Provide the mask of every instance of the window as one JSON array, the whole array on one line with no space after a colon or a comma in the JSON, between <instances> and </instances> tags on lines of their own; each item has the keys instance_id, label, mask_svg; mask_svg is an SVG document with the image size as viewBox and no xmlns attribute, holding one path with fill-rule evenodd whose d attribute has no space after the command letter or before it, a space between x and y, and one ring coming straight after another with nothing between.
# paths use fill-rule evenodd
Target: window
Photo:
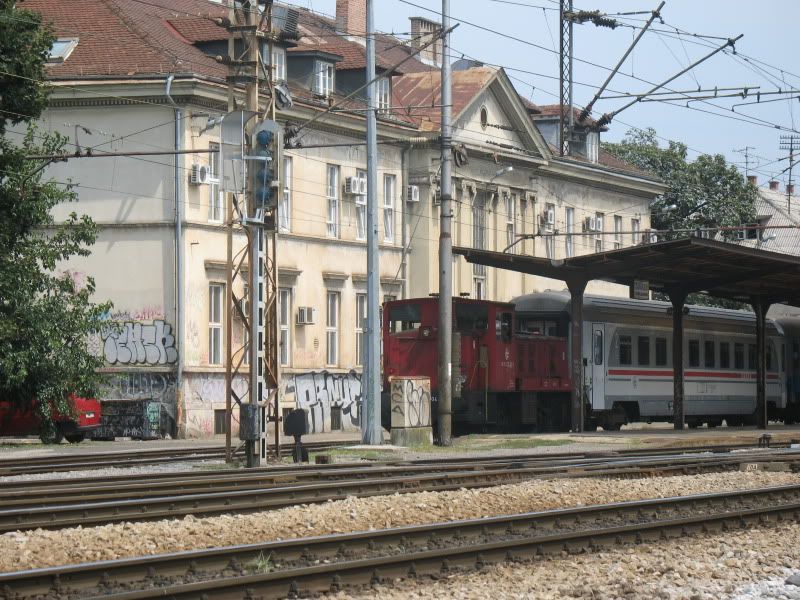
<instances>
[{"instance_id":1,"label":"window","mask_svg":"<svg viewBox=\"0 0 800 600\"><path fill-rule=\"evenodd\" d=\"M227 417L225 409L214 409L214 434L225 434L227 431Z\"/></svg>"},{"instance_id":2,"label":"window","mask_svg":"<svg viewBox=\"0 0 800 600\"><path fill-rule=\"evenodd\" d=\"M632 245L637 245L641 242L640 227L640 219L631 219L631 239Z\"/></svg>"},{"instance_id":3,"label":"window","mask_svg":"<svg viewBox=\"0 0 800 600\"><path fill-rule=\"evenodd\" d=\"M486 296L485 295L485 277L474 277L473 294L473 298L477 300L484 300Z\"/></svg>"},{"instance_id":4,"label":"window","mask_svg":"<svg viewBox=\"0 0 800 600\"><path fill-rule=\"evenodd\" d=\"M715 342L710 340L704 341L704 366L707 368L715 368L716 364L715 347Z\"/></svg>"},{"instance_id":5,"label":"window","mask_svg":"<svg viewBox=\"0 0 800 600\"><path fill-rule=\"evenodd\" d=\"M278 293L279 294L278 301L280 336L279 347L280 357L280 365L285 366L290 365L291 355L291 318L292 312L291 289L287 288L279 288Z\"/></svg>"},{"instance_id":6,"label":"window","mask_svg":"<svg viewBox=\"0 0 800 600\"><path fill-rule=\"evenodd\" d=\"M766 345L766 369L769 371L774 371L773 348L772 344L768 342Z\"/></svg>"},{"instance_id":7,"label":"window","mask_svg":"<svg viewBox=\"0 0 800 600\"><path fill-rule=\"evenodd\" d=\"M595 246L595 252L603 252L603 243L604 221L604 214L597 212L595 222L596 223Z\"/></svg>"},{"instance_id":8,"label":"window","mask_svg":"<svg viewBox=\"0 0 800 600\"><path fill-rule=\"evenodd\" d=\"M386 112L391 108L391 84L389 78L382 78L377 81L377 91L376 96L377 108L379 111Z\"/></svg>"},{"instance_id":9,"label":"window","mask_svg":"<svg viewBox=\"0 0 800 600\"><path fill-rule=\"evenodd\" d=\"M600 329L593 332L593 361L595 365L602 365L604 357L603 337L603 333Z\"/></svg>"},{"instance_id":10,"label":"window","mask_svg":"<svg viewBox=\"0 0 800 600\"><path fill-rule=\"evenodd\" d=\"M720 342L719 349L719 367L725 369L730 368L730 342Z\"/></svg>"},{"instance_id":11,"label":"window","mask_svg":"<svg viewBox=\"0 0 800 600\"><path fill-rule=\"evenodd\" d=\"M638 351L637 360L639 366L650 366L650 338L647 336L639 336L637 343L637 353Z\"/></svg>"},{"instance_id":12,"label":"window","mask_svg":"<svg viewBox=\"0 0 800 600\"><path fill-rule=\"evenodd\" d=\"M800 342L796 341L792 341L792 355L791 359L792 369L795 370L800 369Z\"/></svg>"},{"instance_id":13,"label":"window","mask_svg":"<svg viewBox=\"0 0 800 600\"><path fill-rule=\"evenodd\" d=\"M395 224L394 211L396 183L396 179L395 175L384 175L384 191L383 206L384 228L384 242L390 243L394 243L394 236Z\"/></svg>"},{"instance_id":14,"label":"window","mask_svg":"<svg viewBox=\"0 0 800 600\"><path fill-rule=\"evenodd\" d=\"M367 295L360 293L356 295L356 321L355 325L356 341L356 365L361 366L365 364L365 344L364 331L367 315Z\"/></svg>"},{"instance_id":15,"label":"window","mask_svg":"<svg viewBox=\"0 0 800 600\"><path fill-rule=\"evenodd\" d=\"M78 44L79 38L58 38L53 43L47 58L47 63L63 63L70 55Z\"/></svg>"},{"instance_id":16,"label":"window","mask_svg":"<svg viewBox=\"0 0 800 600\"><path fill-rule=\"evenodd\" d=\"M472 236L473 248L478 249L486 249L486 238L485 233L486 225L485 196L483 192L479 192L474 198L472 206L472 220L473 218ZM486 266L473 263L473 274L485 279L486 270ZM475 294L475 299L481 299Z\"/></svg>"},{"instance_id":17,"label":"window","mask_svg":"<svg viewBox=\"0 0 800 600\"><path fill-rule=\"evenodd\" d=\"M327 165L327 172L327 235L331 237L339 237L339 167L332 165Z\"/></svg>"},{"instance_id":18,"label":"window","mask_svg":"<svg viewBox=\"0 0 800 600\"><path fill-rule=\"evenodd\" d=\"M699 340L689 340L688 345L689 353L688 362L690 367L699 367L700 363L700 347Z\"/></svg>"},{"instance_id":19,"label":"window","mask_svg":"<svg viewBox=\"0 0 800 600\"><path fill-rule=\"evenodd\" d=\"M514 245L516 241L516 231L515 227L516 221L516 195L508 193L504 196L506 228L506 247L510 253L515 253L517 248Z\"/></svg>"},{"instance_id":20,"label":"window","mask_svg":"<svg viewBox=\"0 0 800 600\"><path fill-rule=\"evenodd\" d=\"M567 257L571 257L574 256L574 242L573 238L574 230L574 208L566 208L565 216L566 226L565 247L565 252Z\"/></svg>"},{"instance_id":21,"label":"window","mask_svg":"<svg viewBox=\"0 0 800 600\"><path fill-rule=\"evenodd\" d=\"M279 227L281 231L287 232L291 230L292 182L293 163L291 157L284 157L284 166L283 181L284 187L278 211Z\"/></svg>"},{"instance_id":22,"label":"window","mask_svg":"<svg viewBox=\"0 0 800 600\"><path fill-rule=\"evenodd\" d=\"M338 292L327 292L327 299L326 334L326 364L331 365L338 365L338 352L339 332L338 332L340 296Z\"/></svg>"},{"instance_id":23,"label":"window","mask_svg":"<svg viewBox=\"0 0 800 600\"><path fill-rule=\"evenodd\" d=\"M330 418L331 420L331 431L338 431L342 430L342 406L331 406Z\"/></svg>"},{"instance_id":24,"label":"window","mask_svg":"<svg viewBox=\"0 0 800 600\"><path fill-rule=\"evenodd\" d=\"M620 249L622 245L622 216L614 216L614 249Z\"/></svg>"},{"instance_id":25,"label":"window","mask_svg":"<svg viewBox=\"0 0 800 600\"><path fill-rule=\"evenodd\" d=\"M209 204L208 221L213 222L223 222L223 193L220 189L220 148L218 144L210 144L209 148L211 151L209 155Z\"/></svg>"},{"instance_id":26,"label":"window","mask_svg":"<svg viewBox=\"0 0 800 600\"><path fill-rule=\"evenodd\" d=\"M545 249L546 258L555 259L555 236L553 235L555 226L554 221L555 209L555 205L551 203L545 204L544 221L543 229L546 234L550 234L551 235L544 235Z\"/></svg>"},{"instance_id":27,"label":"window","mask_svg":"<svg viewBox=\"0 0 800 600\"><path fill-rule=\"evenodd\" d=\"M315 81L315 93L320 96L327 97L334 91L334 74L335 72L334 65L330 63L322 61L317 61L315 69L316 78Z\"/></svg>"},{"instance_id":28,"label":"window","mask_svg":"<svg viewBox=\"0 0 800 600\"><path fill-rule=\"evenodd\" d=\"M745 365L744 354L744 343L734 343L734 368L738 370L743 370Z\"/></svg>"},{"instance_id":29,"label":"window","mask_svg":"<svg viewBox=\"0 0 800 600\"><path fill-rule=\"evenodd\" d=\"M662 337L655 337L655 366L667 366L668 360L667 339Z\"/></svg>"},{"instance_id":30,"label":"window","mask_svg":"<svg viewBox=\"0 0 800 600\"><path fill-rule=\"evenodd\" d=\"M367 231L367 196L364 194L359 194L355 196L356 220L356 240L365 240ZM357 171L356 176L359 178L366 179L367 175L365 171Z\"/></svg>"},{"instance_id":31,"label":"window","mask_svg":"<svg viewBox=\"0 0 800 600\"><path fill-rule=\"evenodd\" d=\"M275 82L286 81L286 49L278 47L273 47L271 65L273 69L273 79Z\"/></svg>"},{"instance_id":32,"label":"window","mask_svg":"<svg viewBox=\"0 0 800 600\"><path fill-rule=\"evenodd\" d=\"M629 335L619 335L619 365L632 365L632 337Z\"/></svg>"},{"instance_id":33,"label":"window","mask_svg":"<svg viewBox=\"0 0 800 600\"><path fill-rule=\"evenodd\" d=\"M218 365L222 364L222 338L223 316L223 296L224 284L213 283L209 287L209 332L208 363L212 365Z\"/></svg>"},{"instance_id":34,"label":"window","mask_svg":"<svg viewBox=\"0 0 800 600\"><path fill-rule=\"evenodd\" d=\"M748 344L748 369L753 370L757 369L757 353L755 344Z\"/></svg>"}]
</instances>

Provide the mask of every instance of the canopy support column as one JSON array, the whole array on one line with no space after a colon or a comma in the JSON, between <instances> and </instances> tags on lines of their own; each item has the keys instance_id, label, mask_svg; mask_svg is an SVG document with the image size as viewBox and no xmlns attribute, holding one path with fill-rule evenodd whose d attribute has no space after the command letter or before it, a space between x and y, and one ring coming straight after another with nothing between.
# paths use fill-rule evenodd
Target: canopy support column
<instances>
[{"instance_id":1,"label":"canopy support column","mask_svg":"<svg viewBox=\"0 0 800 600\"><path fill-rule=\"evenodd\" d=\"M672 360L673 364L673 421L675 430L683 430L685 421L685 413L684 400L685 396L683 350L683 321L685 302L687 294L684 290L669 290L668 293L672 304L673 332Z\"/></svg>"},{"instance_id":2,"label":"canopy support column","mask_svg":"<svg viewBox=\"0 0 800 600\"><path fill-rule=\"evenodd\" d=\"M756 317L756 419L757 427L761 429L766 429L768 421L768 410L766 398L766 315L771 303L761 297L752 297L751 304Z\"/></svg>"},{"instance_id":3,"label":"canopy support column","mask_svg":"<svg viewBox=\"0 0 800 600\"><path fill-rule=\"evenodd\" d=\"M584 412L582 356L583 324L583 298L587 280L583 279L572 279L566 281L571 297L570 312L571 318L570 339L571 369L572 385L570 407L571 419L571 431L581 433L584 429L585 417Z\"/></svg>"}]
</instances>

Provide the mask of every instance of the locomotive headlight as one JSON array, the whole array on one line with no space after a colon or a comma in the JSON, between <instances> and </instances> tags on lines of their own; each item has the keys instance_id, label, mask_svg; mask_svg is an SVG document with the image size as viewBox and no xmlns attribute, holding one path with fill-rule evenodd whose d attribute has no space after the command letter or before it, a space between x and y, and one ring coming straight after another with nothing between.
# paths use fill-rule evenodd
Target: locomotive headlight
<instances>
[{"instance_id":1,"label":"locomotive headlight","mask_svg":"<svg viewBox=\"0 0 800 600\"><path fill-rule=\"evenodd\" d=\"M423 327L421 330L421 336L427 338L431 336L432 331L430 327Z\"/></svg>"}]
</instances>

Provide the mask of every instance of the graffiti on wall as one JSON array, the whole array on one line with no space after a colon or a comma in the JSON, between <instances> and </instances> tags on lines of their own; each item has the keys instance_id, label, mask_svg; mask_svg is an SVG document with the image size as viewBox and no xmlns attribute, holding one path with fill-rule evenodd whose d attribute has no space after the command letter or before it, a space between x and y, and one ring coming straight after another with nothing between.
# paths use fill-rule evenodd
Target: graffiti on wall
<instances>
[{"instance_id":1,"label":"graffiti on wall","mask_svg":"<svg viewBox=\"0 0 800 600\"><path fill-rule=\"evenodd\" d=\"M149 365L162 365L175 363L178 357L171 325L160 319L156 319L150 325L132 321L124 322L119 328L110 328L102 333L103 341L103 354L105 359L109 364L132 365L144 364Z\"/></svg>"},{"instance_id":2,"label":"graffiti on wall","mask_svg":"<svg viewBox=\"0 0 800 600\"><path fill-rule=\"evenodd\" d=\"M309 433L319 433L333 430L332 411L339 415L338 429L349 431L360 428L359 408L362 397L362 382L361 375L352 369L349 373L331 373L327 371L309 372L292 376L287 382L285 390L286 396L294 394L296 407L306 410L308 417Z\"/></svg>"},{"instance_id":3,"label":"graffiti on wall","mask_svg":"<svg viewBox=\"0 0 800 600\"><path fill-rule=\"evenodd\" d=\"M409 379L393 380L391 386L391 421L392 427L431 427L431 405L430 384L428 379Z\"/></svg>"},{"instance_id":4,"label":"graffiti on wall","mask_svg":"<svg viewBox=\"0 0 800 600\"><path fill-rule=\"evenodd\" d=\"M160 433L174 435L176 423L176 380L174 374L141 370L124 373L116 373L108 375L100 395L103 400L124 400L129 401L142 400L153 400L148 406L149 410L161 412ZM120 433L116 435L132 435Z\"/></svg>"}]
</instances>

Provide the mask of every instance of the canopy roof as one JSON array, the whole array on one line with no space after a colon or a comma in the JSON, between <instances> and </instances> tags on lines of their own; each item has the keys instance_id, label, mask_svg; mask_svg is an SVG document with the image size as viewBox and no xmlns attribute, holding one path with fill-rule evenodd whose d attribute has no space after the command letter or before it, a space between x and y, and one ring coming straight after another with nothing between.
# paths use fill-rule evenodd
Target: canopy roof
<instances>
[{"instance_id":1,"label":"canopy roof","mask_svg":"<svg viewBox=\"0 0 800 600\"><path fill-rule=\"evenodd\" d=\"M454 246L453 253L464 256L468 262L566 281L587 281L598 279L631 286L636 279L648 281L651 288L667 292L705 292L710 295L745 302L757 298L768 303L785 303L800 307L800 257L792 256L713 240L692 237L683 239L642 245L616 250L556 260Z\"/></svg>"}]
</instances>

